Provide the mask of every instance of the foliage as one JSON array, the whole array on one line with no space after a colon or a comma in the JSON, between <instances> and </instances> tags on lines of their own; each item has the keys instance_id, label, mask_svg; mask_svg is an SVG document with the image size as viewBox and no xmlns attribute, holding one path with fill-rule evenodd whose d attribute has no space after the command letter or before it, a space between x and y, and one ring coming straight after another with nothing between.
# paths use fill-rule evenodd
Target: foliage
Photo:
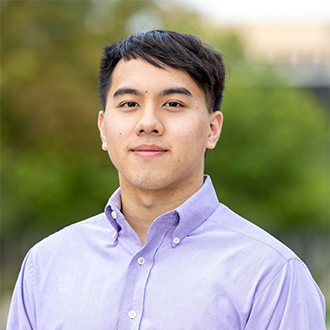
<instances>
[{"instance_id":1,"label":"foliage","mask_svg":"<svg viewBox=\"0 0 330 330\"><path fill-rule=\"evenodd\" d=\"M313 230L317 227L320 231L327 230L328 193L327 150L327 127L324 115L316 102L308 95L279 86L269 87L262 87L237 85L229 84L223 107L225 120L221 139L215 153L209 153L207 166L218 188L219 196L251 219L273 232Z\"/></svg>"}]
</instances>

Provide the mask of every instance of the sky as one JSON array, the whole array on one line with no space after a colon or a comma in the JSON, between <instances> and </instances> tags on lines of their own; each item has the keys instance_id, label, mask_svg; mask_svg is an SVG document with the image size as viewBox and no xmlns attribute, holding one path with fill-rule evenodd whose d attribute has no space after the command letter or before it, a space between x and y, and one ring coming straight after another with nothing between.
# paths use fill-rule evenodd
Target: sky
<instances>
[{"instance_id":1,"label":"sky","mask_svg":"<svg viewBox=\"0 0 330 330\"><path fill-rule=\"evenodd\" d=\"M221 0L171 0L175 3L179 3L191 9L196 9L200 14L204 14L213 20L218 23L229 24L260 23L326 23L330 24L330 0L268 0L229 0L225 1Z\"/></svg>"}]
</instances>

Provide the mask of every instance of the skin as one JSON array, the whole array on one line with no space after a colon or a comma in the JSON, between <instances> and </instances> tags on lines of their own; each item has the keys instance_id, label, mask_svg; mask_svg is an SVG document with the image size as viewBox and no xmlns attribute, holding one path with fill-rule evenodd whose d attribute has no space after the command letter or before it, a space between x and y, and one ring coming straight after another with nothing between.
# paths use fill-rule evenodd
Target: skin
<instances>
[{"instance_id":1,"label":"skin","mask_svg":"<svg viewBox=\"0 0 330 330\"><path fill-rule=\"evenodd\" d=\"M98 124L102 142L102 149L107 151L112 162L118 171L121 190L122 206L122 211L126 219L137 234L142 244L145 244L148 228L157 217L177 207L202 187L203 181L205 149L214 149L220 135L223 117L220 111L209 113L207 107L204 93L187 73L167 66L163 69L154 66L142 59L133 59L129 61L120 60L114 70L111 84L107 99L106 110L99 113Z\"/></svg>"}]
</instances>

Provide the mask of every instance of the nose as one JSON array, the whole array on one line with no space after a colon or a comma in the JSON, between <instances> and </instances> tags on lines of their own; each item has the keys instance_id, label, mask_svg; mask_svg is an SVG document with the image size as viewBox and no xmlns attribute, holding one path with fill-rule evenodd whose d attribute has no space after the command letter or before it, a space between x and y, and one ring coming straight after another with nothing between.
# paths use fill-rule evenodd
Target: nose
<instances>
[{"instance_id":1,"label":"nose","mask_svg":"<svg viewBox=\"0 0 330 330\"><path fill-rule=\"evenodd\" d=\"M150 106L147 107L141 110L141 115L136 125L136 134L138 135L147 134L162 135L164 131L164 129L160 115L154 107Z\"/></svg>"}]
</instances>

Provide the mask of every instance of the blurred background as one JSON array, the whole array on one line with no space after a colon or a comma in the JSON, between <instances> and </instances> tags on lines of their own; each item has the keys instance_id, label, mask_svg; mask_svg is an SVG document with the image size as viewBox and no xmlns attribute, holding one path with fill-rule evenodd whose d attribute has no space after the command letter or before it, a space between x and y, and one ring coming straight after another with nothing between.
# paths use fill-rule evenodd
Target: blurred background
<instances>
[{"instance_id":1,"label":"blurred background","mask_svg":"<svg viewBox=\"0 0 330 330\"><path fill-rule=\"evenodd\" d=\"M29 248L46 236L70 224L102 212L107 200L118 185L117 174L106 153L102 152L96 121L100 107L97 92L99 62L103 47L128 35L153 29L168 29L195 34L226 56L230 68L223 105L224 126L218 147L207 155L206 171L213 179L220 201L244 217L260 226L292 248L308 266L329 303L329 85L330 33L329 6L317 1L305 6L298 2L278 1L272 5L261 5L255 0L247 2L237 1L222 7L221 2L188 0L176 1L3 1L1 5L1 281L1 329L4 329L11 293L23 259Z\"/></svg>"}]
</instances>

